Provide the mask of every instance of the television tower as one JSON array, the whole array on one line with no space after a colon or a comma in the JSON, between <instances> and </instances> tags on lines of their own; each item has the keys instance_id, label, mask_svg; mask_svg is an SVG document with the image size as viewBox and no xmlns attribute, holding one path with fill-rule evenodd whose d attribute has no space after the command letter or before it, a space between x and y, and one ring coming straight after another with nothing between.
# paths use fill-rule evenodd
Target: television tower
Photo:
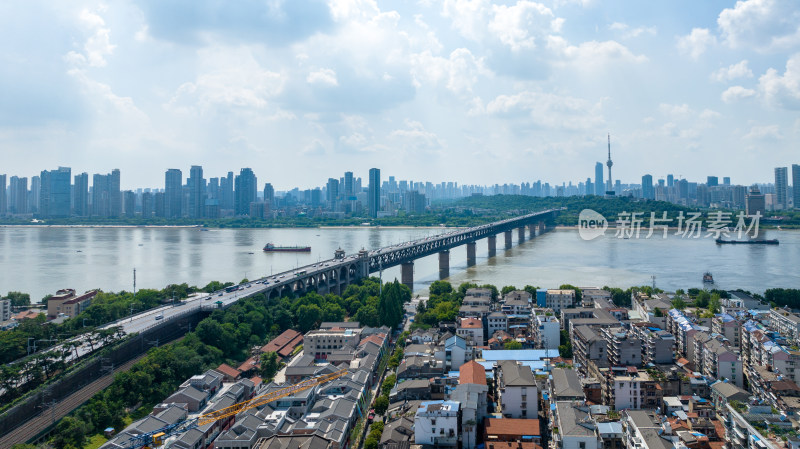
<instances>
[{"instance_id":1,"label":"television tower","mask_svg":"<svg viewBox=\"0 0 800 449\"><path fill-rule=\"evenodd\" d=\"M610 150L610 132L608 135L608 159L606 164L608 168L608 187L606 192L606 196L614 196L615 194L613 187L613 183L612 179L611 170L613 163L611 159Z\"/></svg>"}]
</instances>

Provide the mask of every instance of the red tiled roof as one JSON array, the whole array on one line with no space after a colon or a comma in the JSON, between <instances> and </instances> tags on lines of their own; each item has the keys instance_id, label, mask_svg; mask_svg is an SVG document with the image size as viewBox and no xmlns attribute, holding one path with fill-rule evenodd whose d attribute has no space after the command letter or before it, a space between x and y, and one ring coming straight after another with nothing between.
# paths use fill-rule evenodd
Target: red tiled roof
<instances>
[{"instance_id":1,"label":"red tiled roof","mask_svg":"<svg viewBox=\"0 0 800 449\"><path fill-rule=\"evenodd\" d=\"M91 291L86 293L80 296L76 297L75 297L64 302L63 304L74 304L79 303L92 298L92 297L96 296L98 292L96 291Z\"/></svg>"},{"instance_id":2,"label":"red tiled roof","mask_svg":"<svg viewBox=\"0 0 800 449\"><path fill-rule=\"evenodd\" d=\"M224 363L215 369L220 373L231 378L236 378L241 375L240 371Z\"/></svg>"},{"instance_id":3,"label":"red tiled roof","mask_svg":"<svg viewBox=\"0 0 800 449\"><path fill-rule=\"evenodd\" d=\"M359 343L359 346L366 344L368 342L372 342L379 346L383 346L383 345L385 341L385 334L375 334L365 338Z\"/></svg>"},{"instance_id":4,"label":"red tiled roof","mask_svg":"<svg viewBox=\"0 0 800 449\"><path fill-rule=\"evenodd\" d=\"M282 357L288 357L293 352L295 348L303 342L303 335L299 333L296 337L281 349L277 353Z\"/></svg>"},{"instance_id":5,"label":"red tiled roof","mask_svg":"<svg viewBox=\"0 0 800 449\"><path fill-rule=\"evenodd\" d=\"M237 369L237 370L241 372L245 372L258 367L257 360L253 357L251 357L241 364Z\"/></svg>"},{"instance_id":6,"label":"red tiled roof","mask_svg":"<svg viewBox=\"0 0 800 449\"><path fill-rule=\"evenodd\" d=\"M12 318L18 321L20 321L26 319L31 319L36 318L39 314L44 313L43 311L39 310L27 310L18 313L14 315L12 315Z\"/></svg>"},{"instance_id":7,"label":"red tiled roof","mask_svg":"<svg viewBox=\"0 0 800 449\"><path fill-rule=\"evenodd\" d=\"M500 419L494 418L486 418L486 429L485 434L488 439L491 436L541 436L539 419L516 419L504 418Z\"/></svg>"},{"instance_id":8,"label":"red tiled roof","mask_svg":"<svg viewBox=\"0 0 800 449\"><path fill-rule=\"evenodd\" d=\"M485 368L481 365L473 360L472 360L462 365L459 369L459 384L472 384L487 385L486 379Z\"/></svg>"},{"instance_id":9,"label":"red tiled roof","mask_svg":"<svg viewBox=\"0 0 800 449\"><path fill-rule=\"evenodd\" d=\"M681 366L684 366L689 364L689 361L685 358L680 358L677 360L677 364Z\"/></svg>"},{"instance_id":10,"label":"red tiled roof","mask_svg":"<svg viewBox=\"0 0 800 449\"><path fill-rule=\"evenodd\" d=\"M461 320L460 325L461 328L482 328L483 326L481 321L475 318L465 318Z\"/></svg>"},{"instance_id":11,"label":"red tiled roof","mask_svg":"<svg viewBox=\"0 0 800 449\"><path fill-rule=\"evenodd\" d=\"M486 449L543 449L538 444L530 442L509 442L489 441L485 442Z\"/></svg>"},{"instance_id":12,"label":"red tiled roof","mask_svg":"<svg viewBox=\"0 0 800 449\"><path fill-rule=\"evenodd\" d=\"M256 388L263 382L261 377L257 376L254 376L249 379L253 382L253 383Z\"/></svg>"},{"instance_id":13,"label":"red tiled roof","mask_svg":"<svg viewBox=\"0 0 800 449\"><path fill-rule=\"evenodd\" d=\"M270 352L274 352L279 353L283 349L289 345L299 337L302 341L302 334L292 329L288 329L262 347L260 351L263 353Z\"/></svg>"}]
</instances>

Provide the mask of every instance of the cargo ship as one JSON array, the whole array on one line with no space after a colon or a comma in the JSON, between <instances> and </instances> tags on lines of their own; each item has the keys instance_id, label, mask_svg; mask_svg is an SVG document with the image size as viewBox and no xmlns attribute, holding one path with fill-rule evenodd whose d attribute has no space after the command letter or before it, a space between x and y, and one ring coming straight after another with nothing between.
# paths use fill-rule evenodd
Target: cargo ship
<instances>
[{"instance_id":1,"label":"cargo ship","mask_svg":"<svg viewBox=\"0 0 800 449\"><path fill-rule=\"evenodd\" d=\"M780 242L776 239L760 239L738 240L724 240L720 238L717 238L716 241L717 244L751 244L774 245L778 245Z\"/></svg>"},{"instance_id":2,"label":"cargo ship","mask_svg":"<svg viewBox=\"0 0 800 449\"><path fill-rule=\"evenodd\" d=\"M277 246L271 243L267 243L262 250L265 252L311 252L311 246Z\"/></svg>"}]
</instances>

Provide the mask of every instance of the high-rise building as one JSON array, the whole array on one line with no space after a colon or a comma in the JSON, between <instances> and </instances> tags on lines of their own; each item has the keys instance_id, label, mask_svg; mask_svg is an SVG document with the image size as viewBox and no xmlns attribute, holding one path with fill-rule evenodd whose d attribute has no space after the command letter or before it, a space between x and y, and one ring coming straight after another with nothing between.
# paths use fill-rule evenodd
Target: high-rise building
<instances>
[{"instance_id":1,"label":"high-rise building","mask_svg":"<svg viewBox=\"0 0 800 449\"><path fill-rule=\"evenodd\" d=\"M777 167L774 169L775 177L775 190L776 198L775 209L788 209L788 171L787 167Z\"/></svg>"},{"instance_id":2,"label":"high-rise building","mask_svg":"<svg viewBox=\"0 0 800 449\"><path fill-rule=\"evenodd\" d=\"M800 209L800 165L796 164L792 164L792 185L793 207L796 209Z\"/></svg>"},{"instance_id":3,"label":"high-rise building","mask_svg":"<svg viewBox=\"0 0 800 449\"><path fill-rule=\"evenodd\" d=\"M141 214L142 218L151 218L154 213L154 194L150 192L143 192L141 198Z\"/></svg>"},{"instance_id":4,"label":"high-rise building","mask_svg":"<svg viewBox=\"0 0 800 449\"><path fill-rule=\"evenodd\" d=\"M715 187L719 185L719 181L717 176L707 176L707 180L706 185L709 187Z\"/></svg>"},{"instance_id":5,"label":"high-rise building","mask_svg":"<svg viewBox=\"0 0 800 449\"><path fill-rule=\"evenodd\" d=\"M28 179L25 177L20 178L16 176L12 176L10 180L9 191L9 214L28 214Z\"/></svg>"},{"instance_id":6,"label":"high-rise building","mask_svg":"<svg viewBox=\"0 0 800 449\"><path fill-rule=\"evenodd\" d=\"M84 217L89 215L89 180L88 173L85 172L74 176L74 184L72 188L72 195L73 213L75 216Z\"/></svg>"},{"instance_id":7,"label":"high-rise building","mask_svg":"<svg viewBox=\"0 0 800 449\"><path fill-rule=\"evenodd\" d=\"M122 192L123 207L123 211L125 216L130 218L135 216L135 210L136 196L134 192L129 190Z\"/></svg>"},{"instance_id":8,"label":"high-rise building","mask_svg":"<svg viewBox=\"0 0 800 449\"><path fill-rule=\"evenodd\" d=\"M119 169L114 169L108 176L108 186L109 216L114 217L120 217L123 211L122 206L121 179Z\"/></svg>"},{"instance_id":9,"label":"high-rise building","mask_svg":"<svg viewBox=\"0 0 800 449\"><path fill-rule=\"evenodd\" d=\"M91 197L92 201L91 208L91 213L93 216L104 217L109 217L109 179L108 175L97 174L93 174Z\"/></svg>"},{"instance_id":10,"label":"high-rise building","mask_svg":"<svg viewBox=\"0 0 800 449\"><path fill-rule=\"evenodd\" d=\"M674 177L672 174L668 174L667 177L667 187L673 187L674 185Z\"/></svg>"},{"instance_id":11,"label":"high-rise building","mask_svg":"<svg viewBox=\"0 0 800 449\"><path fill-rule=\"evenodd\" d=\"M344 188L343 195L345 198L345 200L349 200L354 194L354 183L353 172L347 171L344 175Z\"/></svg>"},{"instance_id":12,"label":"high-rise building","mask_svg":"<svg viewBox=\"0 0 800 449\"><path fill-rule=\"evenodd\" d=\"M0 216L4 216L8 213L7 202L7 182L5 173L4 175L0 175Z\"/></svg>"},{"instance_id":13,"label":"high-rise building","mask_svg":"<svg viewBox=\"0 0 800 449\"><path fill-rule=\"evenodd\" d=\"M763 216L765 213L766 208L765 195L761 193L757 185L753 185L750 190L746 198L746 211L747 215L756 215L756 213L760 213Z\"/></svg>"},{"instance_id":14,"label":"high-rise building","mask_svg":"<svg viewBox=\"0 0 800 449\"><path fill-rule=\"evenodd\" d=\"M188 216L195 219L204 217L205 199L205 180L203 177L203 171L202 166L191 166L190 171L190 175L187 181L189 191L188 212Z\"/></svg>"},{"instance_id":15,"label":"high-rise building","mask_svg":"<svg viewBox=\"0 0 800 449\"><path fill-rule=\"evenodd\" d=\"M226 177L220 178L220 209L225 210L232 211L234 208L234 177L233 172L228 172Z\"/></svg>"},{"instance_id":16,"label":"high-rise building","mask_svg":"<svg viewBox=\"0 0 800 449\"><path fill-rule=\"evenodd\" d=\"M655 193L653 183L653 178L651 174L647 174L642 177L642 197L646 199L655 199Z\"/></svg>"},{"instance_id":17,"label":"high-rise building","mask_svg":"<svg viewBox=\"0 0 800 449\"><path fill-rule=\"evenodd\" d=\"M369 216L373 218L377 218L377 214L380 209L380 169L376 168L371 168L369 171L368 200L368 208Z\"/></svg>"},{"instance_id":18,"label":"high-rise building","mask_svg":"<svg viewBox=\"0 0 800 449\"><path fill-rule=\"evenodd\" d=\"M328 205L328 209L335 211L337 210L339 194L339 180L334 178L329 178L326 187L326 200Z\"/></svg>"},{"instance_id":19,"label":"high-rise building","mask_svg":"<svg viewBox=\"0 0 800 449\"><path fill-rule=\"evenodd\" d=\"M597 162L595 166L595 195L600 196L604 195L604 170L602 162Z\"/></svg>"},{"instance_id":20,"label":"high-rise building","mask_svg":"<svg viewBox=\"0 0 800 449\"><path fill-rule=\"evenodd\" d=\"M239 175L237 175L234 182L235 186L235 194L234 207L236 215L249 215L250 211L250 203L256 202L257 196L257 179L253 172L250 168L242 168Z\"/></svg>"},{"instance_id":21,"label":"high-rise building","mask_svg":"<svg viewBox=\"0 0 800 449\"><path fill-rule=\"evenodd\" d=\"M182 203L182 172L178 169L168 169L165 174L164 208L164 213L167 218L179 218L183 216Z\"/></svg>"},{"instance_id":22,"label":"high-rise building","mask_svg":"<svg viewBox=\"0 0 800 449\"><path fill-rule=\"evenodd\" d=\"M30 183L30 191L28 197L28 213L34 213L38 212L39 208L40 196L41 183L40 176L32 176Z\"/></svg>"},{"instance_id":23,"label":"high-rise building","mask_svg":"<svg viewBox=\"0 0 800 449\"><path fill-rule=\"evenodd\" d=\"M729 177L723 177L723 185L728 186L732 185L731 184L731 178Z\"/></svg>"},{"instance_id":24,"label":"high-rise building","mask_svg":"<svg viewBox=\"0 0 800 449\"><path fill-rule=\"evenodd\" d=\"M269 203L270 207L274 207L275 201L275 196L274 189L271 183L265 183L263 192L264 200L264 201Z\"/></svg>"},{"instance_id":25,"label":"high-rise building","mask_svg":"<svg viewBox=\"0 0 800 449\"><path fill-rule=\"evenodd\" d=\"M62 218L70 216L71 208L71 169L67 167L60 167L56 170L49 171L45 170L41 172L40 176L39 205L39 216L46 218L53 218L58 217Z\"/></svg>"}]
</instances>

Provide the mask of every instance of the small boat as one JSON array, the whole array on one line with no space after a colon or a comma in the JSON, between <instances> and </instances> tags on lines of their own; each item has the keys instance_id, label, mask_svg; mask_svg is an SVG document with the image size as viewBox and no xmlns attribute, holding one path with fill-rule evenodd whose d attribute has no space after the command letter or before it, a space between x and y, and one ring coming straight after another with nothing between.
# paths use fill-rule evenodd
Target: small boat
<instances>
[{"instance_id":1,"label":"small boat","mask_svg":"<svg viewBox=\"0 0 800 449\"><path fill-rule=\"evenodd\" d=\"M262 250L265 252L311 252L311 246L277 246L271 243L267 243Z\"/></svg>"},{"instance_id":2,"label":"small boat","mask_svg":"<svg viewBox=\"0 0 800 449\"><path fill-rule=\"evenodd\" d=\"M716 242L718 245L723 244L751 244L774 245L778 245L779 241L776 239L760 239L738 240L724 240L720 238L716 238Z\"/></svg>"},{"instance_id":3,"label":"small boat","mask_svg":"<svg viewBox=\"0 0 800 449\"><path fill-rule=\"evenodd\" d=\"M712 274L709 272L705 272L703 276L703 283L706 284L713 284L714 282Z\"/></svg>"}]
</instances>

